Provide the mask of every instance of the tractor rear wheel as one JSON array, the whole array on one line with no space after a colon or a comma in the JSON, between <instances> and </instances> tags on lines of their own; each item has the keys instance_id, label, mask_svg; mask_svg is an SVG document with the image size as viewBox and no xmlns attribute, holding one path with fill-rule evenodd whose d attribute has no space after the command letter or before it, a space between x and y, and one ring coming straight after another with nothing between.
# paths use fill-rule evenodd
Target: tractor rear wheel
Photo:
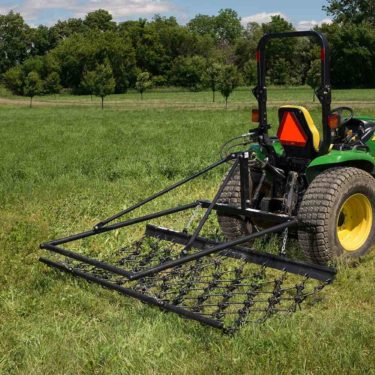
<instances>
[{"instance_id":1,"label":"tractor rear wheel","mask_svg":"<svg viewBox=\"0 0 375 375\"><path fill-rule=\"evenodd\" d=\"M339 167L325 170L315 178L308 188L302 200L298 215L302 226L298 233L299 243L307 258L315 263L324 265L342 256L347 257L358 257L367 253L374 246L375 232L375 180L368 172L352 167Z\"/></svg>"}]
</instances>

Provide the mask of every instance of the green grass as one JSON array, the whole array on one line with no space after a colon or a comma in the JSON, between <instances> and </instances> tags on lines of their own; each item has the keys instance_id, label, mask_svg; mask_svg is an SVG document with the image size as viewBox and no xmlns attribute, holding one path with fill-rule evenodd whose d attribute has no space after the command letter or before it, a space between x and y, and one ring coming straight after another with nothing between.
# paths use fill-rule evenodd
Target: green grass
<instances>
[{"instance_id":1,"label":"green grass","mask_svg":"<svg viewBox=\"0 0 375 375\"><path fill-rule=\"evenodd\" d=\"M176 88L167 88L165 89L156 89L148 91L144 94L144 101L165 101L181 103L204 103L208 104L212 103L212 91L193 92ZM269 101L291 101L296 100L304 102L312 102L312 90L308 87L291 87L287 88L281 87L269 87ZM335 90L333 93L333 100L342 101L374 101L375 89L357 89L355 90ZM243 103L255 102L254 98L249 87L241 87L234 91L229 102L238 104ZM140 94L134 90L130 90L129 93L109 96L109 101L141 101ZM216 99L217 103L223 104L224 100L220 93L216 92ZM72 95L64 95L61 99L68 100L74 100L77 98ZM43 100L54 100L54 96L45 96ZM84 96L80 98L89 102L92 99L88 96Z\"/></svg>"},{"instance_id":2,"label":"green grass","mask_svg":"<svg viewBox=\"0 0 375 375\"><path fill-rule=\"evenodd\" d=\"M244 133L250 126L248 109L234 109L230 111L219 109L201 111L178 108L109 108L103 111L93 107L62 107L42 106L31 109L11 105L0 107L0 362L0 374L291 374L375 374L375 253L369 254L353 267L343 267L336 282L322 293L323 300L313 306L308 306L288 319L272 319L262 326L248 325L232 337L149 307L138 302L52 271L36 261L43 252L37 249L40 242L90 228L94 223L124 207L218 159L218 147L230 137ZM178 192L141 212L188 201L196 197L210 198L224 172L222 168L211 175ZM372 101L370 90L339 93L344 100ZM191 101L204 102L203 94L184 93ZM358 109L361 114L375 116L375 106ZM175 96L163 97L150 93L156 100L173 101ZM314 118L319 119L318 109L313 109ZM298 93L298 100L305 100L304 94ZM271 117L275 122L276 114L274 110Z\"/></svg>"},{"instance_id":3,"label":"green grass","mask_svg":"<svg viewBox=\"0 0 375 375\"><path fill-rule=\"evenodd\" d=\"M142 101L139 93L134 90L130 90L127 94L112 95L106 98L106 105L132 109L149 107L158 108L162 106L184 107L202 108L206 109L221 108L224 106L224 100L220 93L216 92L216 102L212 103L212 91L193 92L179 88L165 88L163 89L153 89L146 92ZM270 87L268 93L270 102L303 103L312 104L312 89L303 85L302 87ZM353 102L357 105L374 103L375 89L355 89L351 90L333 90L333 101L338 103L343 102ZM57 96L49 95L41 97L36 97L33 101L50 104L79 104L93 106L100 106L100 99L95 97L85 96L77 96L66 93ZM229 100L229 108L234 109L252 106L256 103L249 87L240 87L234 91ZM0 97L12 98L10 94L3 88L0 87ZM14 97L14 99L25 101L25 105L29 105L29 99L20 97Z\"/></svg>"}]
</instances>

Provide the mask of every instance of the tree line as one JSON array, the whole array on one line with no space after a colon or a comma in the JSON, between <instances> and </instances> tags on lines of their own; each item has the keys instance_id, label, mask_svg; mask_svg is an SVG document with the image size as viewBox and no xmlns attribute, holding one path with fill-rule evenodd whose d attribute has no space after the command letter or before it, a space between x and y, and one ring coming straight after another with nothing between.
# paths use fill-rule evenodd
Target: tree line
<instances>
[{"instance_id":1,"label":"tree line","mask_svg":"<svg viewBox=\"0 0 375 375\"><path fill-rule=\"evenodd\" d=\"M256 78L255 54L258 41L264 33L296 30L291 23L279 16L274 16L269 23L250 23L244 28L238 15L233 9L223 9L216 16L198 15L185 25L180 25L174 17L162 17L157 15L151 20L142 19L116 23L107 11L101 10L88 13L84 19L77 18L61 21L50 27L42 25L34 28L27 25L20 14L12 12L0 16L0 73L2 81L13 93L31 97L45 93L54 94L65 88L76 94L89 94L104 97L109 94L126 92L130 88L136 88L141 95L152 86L180 86L196 91L208 88L212 89L214 101L216 91L220 91L226 99L237 85L254 85ZM332 50L332 82L335 87L375 87L375 28L373 0L353 0L349 2L345 0L329 0L325 9L335 22L316 28L327 34ZM314 87L319 79L319 48L307 38L298 40L272 41L267 50L267 80L270 85L309 85Z\"/></svg>"}]
</instances>

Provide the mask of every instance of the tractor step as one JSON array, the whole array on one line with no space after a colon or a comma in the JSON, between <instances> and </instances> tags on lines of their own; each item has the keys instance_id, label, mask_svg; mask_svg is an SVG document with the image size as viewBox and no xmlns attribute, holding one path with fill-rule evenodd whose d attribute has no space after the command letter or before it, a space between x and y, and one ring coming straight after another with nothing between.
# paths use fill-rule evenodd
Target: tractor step
<instances>
[{"instance_id":1,"label":"tractor step","mask_svg":"<svg viewBox=\"0 0 375 375\"><path fill-rule=\"evenodd\" d=\"M336 273L333 269L310 264L280 256L259 252L255 250L197 237L187 251L186 246L191 239L190 235L164 228L148 225L141 240L119 250L105 262L53 245L44 244L43 248L54 254L54 258L40 258L47 265L134 298L143 302L220 329L228 333L233 332L247 322L263 322L277 313L290 314L297 310L303 302L314 299L323 288L334 279ZM275 228L269 228L269 233Z\"/></svg>"}]
</instances>

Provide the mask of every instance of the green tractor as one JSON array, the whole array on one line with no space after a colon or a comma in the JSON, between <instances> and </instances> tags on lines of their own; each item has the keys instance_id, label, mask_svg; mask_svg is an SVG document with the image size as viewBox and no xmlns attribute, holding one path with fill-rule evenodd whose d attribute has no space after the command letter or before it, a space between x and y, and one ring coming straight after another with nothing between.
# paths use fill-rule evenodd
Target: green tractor
<instances>
[{"instance_id":1,"label":"green tractor","mask_svg":"<svg viewBox=\"0 0 375 375\"><path fill-rule=\"evenodd\" d=\"M336 271L331 265L340 256L362 256L372 248L375 234L375 119L353 117L352 109L343 107L331 110L331 90L329 73L327 41L322 34L312 31L264 35L260 42L257 53L258 73L258 86L253 90L260 107L253 111L253 118L260 125L241 138L241 150L235 152L230 141L222 149L227 151L219 161L96 224L88 231L40 244L49 256L39 259L44 264L149 304L231 333L248 322L263 322L277 313L286 314L297 311L303 302L312 298L335 279ZM322 106L322 138L307 109L300 106L284 106L279 109L279 124L276 138L268 135L267 104L265 45L273 38L313 37L321 44L321 85L316 93ZM218 167L230 164L229 170L212 200L198 200L141 216L129 217L136 210ZM135 226L168 216L178 215L172 222L179 227L172 229L148 223L141 238L135 239ZM292 258L286 250L289 236L295 236L308 261ZM271 237L279 242L280 254L265 251L263 246ZM212 229L215 219L209 227L205 225L214 210L223 235ZM122 244L120 249L109 248L109 241ZM130 230L129 237L136 241L129 244L126 228ZM125 221L118 220L126 215Z\"/></svg>"},{"instance_id":2,"label":"green tractor","mask_svg":"<svg viewBox=\"0 0 375 375\"><path fill-rule=\"evenodd\" d=\"M318 264L326 264L342 256L358 257L367 253L374 244L375 226L375 118L355 117L351 108L345 107L331 109L331 88L329 74L329 56L327 42L323 34L312 31L265 35L260 41L257 53L258 75L258 84L253 92L258 101L259 107L253 111L253 121L259 122L259 127L250 133L256 143L251 145L250 152L255 153L257 161L250 169L250 186L248 198L254 209L297 216L301 230L297 230L298 242L306 257L311 261ZM279 122L277 136L271 138L268 134L269 125L267 121L267 90L265 82L265 46L272 38L310 37L317 39L321 46L321 86L316 92L322 107L322 125L323 135L321 136L308 110L300 106L283 106L278 110ZM268 221L239 217L219 215L220 226L226 237L232 239L269 226ZM234 205L240 205L240 180L238 171L225 188L221 202Z\"/></svg>"}]
</instances>

